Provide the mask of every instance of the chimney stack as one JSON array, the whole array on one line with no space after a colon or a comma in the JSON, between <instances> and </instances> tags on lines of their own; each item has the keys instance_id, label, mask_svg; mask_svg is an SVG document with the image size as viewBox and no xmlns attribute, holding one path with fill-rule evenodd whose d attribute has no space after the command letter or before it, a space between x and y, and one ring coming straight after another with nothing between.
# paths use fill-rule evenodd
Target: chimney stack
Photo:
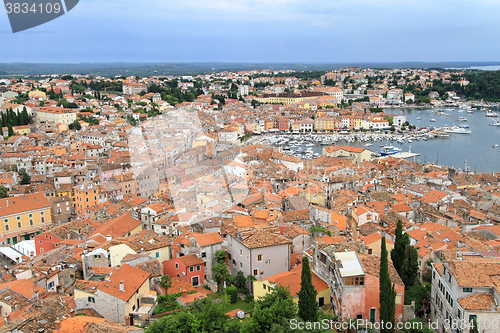
<instances>
[{"instance_id":1,"label":"chimney stack","mask_svg":"<svg viewBox=\"0 0 500 333\"><path fill-rule=\"evenodd\" d=\"M259 275L260 281L263 281L263 270L260 270Z\"/></svg>"},{"instance_id":2,"label":"chimney stack","mask_svg":"<svg viewBox=\"0 0 500 333\"><path fill-rule=\"evenodd\" d=\"M119 291L123 292L125 291L124 287L124 283L125 282L121 281L119 283Z\"/></svg>"}]
</instances>

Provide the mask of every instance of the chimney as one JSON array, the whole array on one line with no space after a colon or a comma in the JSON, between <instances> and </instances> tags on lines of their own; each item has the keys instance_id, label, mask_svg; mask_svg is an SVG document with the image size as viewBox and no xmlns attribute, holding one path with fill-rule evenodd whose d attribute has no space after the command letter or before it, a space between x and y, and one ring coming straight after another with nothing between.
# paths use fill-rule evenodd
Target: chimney
<instances>
[{"instance_id":1,"label":"chimney","mask_svg":"<svg viewBox=\"0 0 500 333\"><path fill-rule=\"evenodd\" d=\"M187 296L187 292L186 291L182 291L181 295L183 296L181 297L186 297Z\"/></svg>"},{"instance_id":2,"label":"chimney","mask_svg":"<svg viewBox=\"0 0 500 333\"><path fill-rule=\"evenodd\" d=\"M260 282L261 281L263 281L263 270L260 270L259 275Z\"/></svg>"},{"instance_id":3,"label":"chimney","mask_svg":"<svg viewBox=\"0 0 500 333\"><path fill-rule=\"evenodd\" d=\"M107 235L106 237L106 241L108 242L112 240L112 236L111 235Z\"/></svg>"},{"instance_id":4,"label":"chimney","mask_svg":"<svg viewBox=\"0 0 500 333\"><path fill-rule=\"evenodd\" d=\"M9 203L7 198L6 201L6 206L9 207Z\"/></svg>"},{"instance_id":5,"label":"chimney","mask_svg":"<svg viewBox=\"0 0 500 333\"><path fill-rule=\"evenodd\" d=\"M119 291L125 292L123 291L125 291L124 287L124 283L125 282L121 281L119 283Z\"/></svg>"}]
</instances>

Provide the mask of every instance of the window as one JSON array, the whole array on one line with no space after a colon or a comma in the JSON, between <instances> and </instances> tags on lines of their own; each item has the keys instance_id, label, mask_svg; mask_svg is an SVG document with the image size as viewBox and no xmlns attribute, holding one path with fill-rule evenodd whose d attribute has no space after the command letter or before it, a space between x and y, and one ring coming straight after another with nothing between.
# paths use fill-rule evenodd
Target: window
<instances>
[{"instance_id":1,"label":"window","mask_svg":"<svg viewBox=\"0 0 500 333\"><path fill-rule=\"evenodd\" d=\"M17 222L17 228L21 228L22 226L21 222Z\"/></svg>"},{"instance_id":2,"label":"window","mask_svg":"<svg viewBox=\"0 0 500 333\"><path fill-rule=\"evenodd\" d=\"M9 225L5 225L5 230L8 231L9 231Z\"/></svg>"},{"instance_id":3,"label":"window","mask_svg":"<svg viewBox=\"0 0 500 333\"><path fill-rule=\"evenodd\" d=\"M240 249L240 255L242 255L242 249Z\"/></svg>"},{"instance_id":4,"label":"window","mask_svg":"<svg viewBox=\"0 0 500 333\"><path fill-rule=\"evenodd\" d=\"M458 309L457 316L460 320L461 318L461 313L460 309Z\"/></svg>"},{"instance_id":5,"label":"window","mask_svg":"<svg viewBox=\"0 0 500 333\"><path fill-rule=\"evenodd\" d=\"M469 322L470 322L474 319L478 320L477 319L477 315L469 315Z\"/></svg>"},{"instance_id":6,"label":"window","mask_svg":"<svg viewBox=\"0 0 500 333\"><path fill-rule=\"evenodd\" d=\"M8 223L8 219L4 219L4 223Z\"/></svg>"},{"instance_id":7,"label":"window","mask_svg":"<svg viewBox=\"0 0 500 333\"><path fill-rule=\"evenodd\" d=\"M201 266L199 265L197 265L196 268L197 271L200 271L201 270Z\"/></svg>"},{"instance_id":8,"label":"window","mask_svg":"<svg viewBox=\"0 0 500 333\"><path fill-rule=\"evenodd\" d=\"M88 302L91 303L95 303L95 298L90 296L88 298Z\"/></svg>"},{"instance_id":9,"label":"window","mask_svg":"<svg viewBox=\"0 0 500 333\"><path fill-rule=\"evenodd\" d=\"M31 220L30 218L29 222L30 226L33 226L34 223L32 218Z\"/></svg>"},{"instance_id":10,"label":"window","mask_svg":"<svg viewBox=\"0 0 500 333\"><path fill-rule=\"evenodd\" d=\"M256 276L258 273L257 269L254 269L253 271L253 275Z\"/></svg>"},{"instance_id":11,"label":"window","mask_svg":"<svg viewBox=\"0 0 500 333\"><path fill-rule=\"evenodd\" d=\"M463 292L471 292L474 290L471 288L463 288Z\"/></svg>"},{"instance_id":12,"label":"window","mask_svg":"<svg viewBox=\"0 0 500 333\"><path fill-rule=\"evenodd\" d=\"M20 216L17 216L17 220L20 220L21 219Z\"/></svg>"},{"instance_id":13,"label":"window","mask_svg":"<svg viewBox=\"0 0 500 333\"><path fill-rule=\"evenodd\" d=\"M259 262L262 261L262 256L260 253L258 256L258 260Z\"/></svg>"},{"instance_id":14,"label":"window","mask_svg":"<svg viewBox=\"0 0 500 333\"><path fill-rule=\"evenodd\" d=\"M360 276L362 277L348 277L344 278L344 285L364 285L364 277Z\"/></svg>"},{"instance_id":15,"label":"window","mask_svg":"<svg viewBox=\"0 0 500 333\"><path fill-rule=\"evenodd\" d=\"M206 258L206 252L202 252L201 255L202 258Z\"/></svg>"},{"instance_id":16,"label":"window","mask_svg":"<svg viewBox=\"0 0 500 333\"><path fill-rule=\"evenodd\" d=\"M41 217L41 223L44 223L45 222L45 218L43 217Z\"/></svg>"},{"instance_id":17,"label":"window","mask_svg":"<svg viewBox=\"0 0 500 333\"><path fill-rule=\"evenodd\" d=\"M48 287L48 289L55 287L54 286L54 282L53 281L49 283L47 287Z\"/></svg>"},{"instance_id":18,"label":"window","mask_svg":"<svg viewBox=\"0 0 500 333\"><path fill-rule=\"evenodd\" d=\"M370 322L373 323L376 321L376 309L370 309Z\"/></svg>"},{"instance_id":19,"label":"window","mask_svg":"<svg viewBox=\"0 0 500 333\"><path fill-rule=\"evenodd\" d=\"M159 252L156 252L156 258L159 258Z\"/></svg>"},{"instance_id":20,"label":"window","mask_svg":"<svg viewBox=\"0 0 500 333\"><path fill-rule=\"evenodd\" d=\"M236 265L236 263L234 259L232 259L233 266L234 265Z\"/></svg>"},{"instance_id":21,"label":"window","mask_svg":"<svg viewBox=\"0 0 500 333\"><path fill-rule=\"evenodd\" d=\"M32 214L29 214L30 219L32 216Z\"/></svg>"},{"instance_id":22,"label":"window","mask_svg":"<svg viewBox=\"0 0 500 333\"><path fill-rule=\"evenodd\" d=\"M175 268L178 269L179 268L178 263L175 263Z\"/></svg>"},{"instance_id":23,"label":"window","mask_svg":"<svg viewBox=\"0 0 500 333\"><path fill-rule=\"evenodd\" d=\"M194 266L190 266L189 268L189 272L194 272Z\"/></svg>"},{"instance_id":24,"label":"window","mask_svg":"<svg viewBox=\"0 0 500 333\"><path fill-rule=\"evenodd\" d=\"M242 266L242 262L240 262L240 268L244 267Z\"/></svg>"}]
</instances>

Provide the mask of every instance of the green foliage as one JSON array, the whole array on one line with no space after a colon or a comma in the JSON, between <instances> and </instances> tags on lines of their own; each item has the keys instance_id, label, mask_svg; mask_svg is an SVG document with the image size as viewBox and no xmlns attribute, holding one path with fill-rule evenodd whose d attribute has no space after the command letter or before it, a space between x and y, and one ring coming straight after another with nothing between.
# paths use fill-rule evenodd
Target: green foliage
<instances>
[{"instance_id":1,"label":"green foliage","mask_svg":"<svg viewBox=\"0 0 500 333\"><path fill-rule=\"evenodd\" d=\"M73 122L68 125L68 128L71 130L79 130L81 129L81 125L78 120L75 119Z\"/></svg>"},{"instance_id":2,"label":"green foliage","mask_svg":"<svg viewBox=\"0 0 500 333\"><path fill-rule=\"evenodd\" d=\"M417 282L412 285L405 290L404 300L405 304L409 305L413 301L415 301L415 310L417 311L422 308L424 300L429 297L428 296L428 295L426 287Z\"/></svg>"},{"instance_id":3,"label":"green foliage","mask_svg":"<svg viewBox=\"0 0 500 333\"><path fill-rule=\"evenodd\" d=\"M479 333L478 322L477 324L477 319L478 318L474 317L471 322L470 326L469 333Z\"/></svg>"},{"instance_id":4,"label":"green foliage","mask_svg":"<svg viewBox=\"0 0 500 333\"><path fill-rule=\"evenodd\" d=\"M0 199L9 197L8 193L8 189L2 185L0 185Z\"/></svg>"},{"instance_id":5,"label":"green foliage","mask_svg":"<svg viewBox=\"0 0 500 333\"><path fill-rule=\"evenodd\" d=\"M218 332L222 331L227 323L228 316L225 314L224 307L223 303L215 304L211 299L207 297L202 300L197 300L190 305L191 312L195 315L200 322L201 330L199 331L208 332Z\"/></svg>"},{"instance_id":6,"label":"green foliage","mask_svg":"<svg viewBox=\"0 0 500 333\"><path fill-rule=\"evenodd\" d=\"M380 270L379 303L380 307L379 311L380 315L380 320L384 322L391 322L393 328L381 330L381 333L387 333L394 332L395 312L395 303L396 293L394 289L394 285L390 279L388 263L388 253L386 248L386 244L385 237L382 237Z\"/></svg>"},{"instance_id":7,"label":"green foliage","mask_svg":"<svg viewBox=\"0 0 500 333\"><path fill-rule=\"evenodd\" d=\"M391 258L394 266L399 275L400 273L403 262L404 252L405 254L406 243L404 242L402 230L402 222L399 218L395 231L395 240L394 247L391 252Z\"/></svg>"},{"instance_id":8,"label":"green foliage","mask_svg":"<svg viewBox=\"0 0 500 333\"><path fill-rule=\"evenodd\" d=\"M159 284L161 288L162 287L165 291L165 294L167 294L168 290L172 285L172 281L169 275L165 274L166 275L162 276Z\"/></svg>"},{"instance_id":9,"label":"green foliage","mask_svg":"<svg viewBox=\"0 0 500 333\"><path fill-rule=\"evenodd\" d=\"M73 79L72 75L65 75L61 77L61 81L62 80L68 81Z\"/></svg>"},{"instance_id":10,"label":"green foliage","mask_svg":"<svg viewBox=\"0 0 500 333\"><path fill-rule=\"evenodd\" d=\"M418 250L412 246L407 244L405 251L404 259L402 269L401 267L401 272L400 276L404 283L406 287L412 286L415 282L417 278L418 272Z\"/></svg>"},{"instance_id":11,"label":"green foliage","mask_svg":"<svg viewBox=\"0 0 500 333\"><path fill-rule=\"evenodd\" d=\"M312 276L310 268L309 261L308 257L303 257L302 265L301 280L301 288L298 294L299 298L298 305L298 314L304 321L308 321L312 322L317 320L317 307L318 305L316 301L317 292L314 287L312 283Z\"/></svg>"},{"instance_id":12,"label":"green foliage","mask_svg":"<svg viewBox=\"0 0 500 333\"><path fill-rule=\"evenodd\" d=\"M247 283L250 282L245 277L243 272L242 271L238 271L235 279L234 284L240 293L247 295L248 293Z\"/></svg>"},{"instance_id":13,"label":"green foliage","mask_svg":"<svg viewBox=\"0 0 500 333\"><path fill-rule=\"evenodd\" d=\"M234 286L230 286L225 289L225 291L229 298L230 303L236 303L238 296L238 288Z\"/></svg>"},{"instance_id":14,"label":"green foliage","mask_svg":"<svg viewBox=\"0 0 500 333\"><path fill-rule=\"evenodd\" d=\"M230 275L229 270L229 268L226 263L222 262L218 262L212 266L212 271L215 282L216 280L218 291L221 291L221 286L222 282L226 281Z\"/></svg>"},{"instance_id":15,"label":"green foliage","mask_svg":"<svg viewBox=\"0 0 500 333\"><path fill-rule=\"evenodd\" d=\"M160 320L151 324L146 331L146 333L162 333L166 332L173 333L197 333L201 331L201 322L195 315L190 312L186 311L181 311L173 315L164 317Z\"/></svg>"},{"instance_id":16,"label":"green foliage","mask_svg":"<svg viewBox=\"0 0 500 333\"><path fill-rule=\"evenodd\" d=\"M383 112L383 108L379 107L371 107L370 110L370 112L374 113L378 113Z\"/></svg>"},{"instance_id":17,"label":"green foliage","mask_svg":"<svg viewBox=\"0 0 500 333\"><path fill-rule=\"evenodd\" d=\"M31 178L27 173L25 169L24 168L19 170L19 175L21 176L20 185L26 185L31 183Z\"/></svg>"},{"instance_id":18,"label":"green foliage","mask_svg":"<svg viewBox=\"0 0 500 333\"><path fill-rule=\"evenodd\" d=\"M329 236L331 236L331 231L326 229L324 226L320 225L316 226L316 225L312 227L311 227L309 231L313 237L318 234L325 234Z\"/></svg>"},{"instance_id":19,"label":"green foliage","mask_svg":"<svg viewBox=\"0 0 500 333\"><path fill-rule=\"evenodd\" d=\"M276 325L289 325L286 321L294 317L297 309L295 304L290 296L290 290L280 285L256 301L254 311L247 324L243 328L241 332L248 333L253 333L270 332L272 327Z\"/></svg>"}]
</instances>

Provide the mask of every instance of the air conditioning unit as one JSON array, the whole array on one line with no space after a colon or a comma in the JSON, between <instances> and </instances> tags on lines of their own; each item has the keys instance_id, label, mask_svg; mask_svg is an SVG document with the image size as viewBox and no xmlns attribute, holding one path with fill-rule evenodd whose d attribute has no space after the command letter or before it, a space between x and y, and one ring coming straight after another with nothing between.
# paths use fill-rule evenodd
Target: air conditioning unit
<instances>
[{"instance_id":1,"label":"air conditioning unit","mask_svg":"<svg viewBox=\"0 0 500 333\"><path fill-rule=\"evenodd\" d=\"M270 259L266 259L265 263L268 264L272 263L271 262L271 260Z\"/></svg>"}]
</instances>

